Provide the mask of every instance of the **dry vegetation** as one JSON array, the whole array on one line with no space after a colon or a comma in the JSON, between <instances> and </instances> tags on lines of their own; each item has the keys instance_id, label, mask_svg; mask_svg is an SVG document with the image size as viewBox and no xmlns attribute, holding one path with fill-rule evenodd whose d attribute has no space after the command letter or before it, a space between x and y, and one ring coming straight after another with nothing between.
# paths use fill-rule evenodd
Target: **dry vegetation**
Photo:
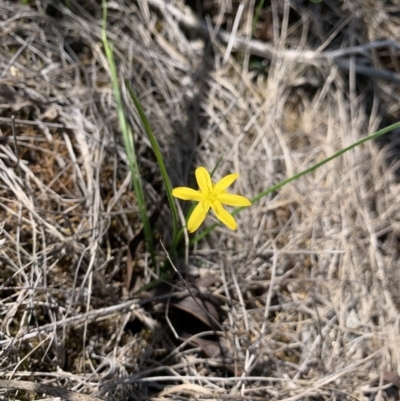
<instances>
[{"instance_id":1,"label":"dry vegetation","mask_svg":"<svg viewBox=\"0 0 400 401\"><path fill-rule=\"evenodd\" d=\"M186 279L171 275L166 283L136 297L129 291L126 271L128 244L141 230L118 125L109 72L101 41L101 9L99 1L32 1L23 6L22 2L1 0L0 5L0 356L0 394L3 399L41 399L45 395L73 400L187 400L191 399L240 400L380 400L390 393L378 389L388 381L399 385L400 356L399 319L400 297L400 199L398 150L400 143L396 132L375 143L367 143L240 212L237 233L220 227L189 252L188 264L183 256L173 260ZM224 159L216 171L217 178L233 171L241 174L234 191L250 197L375 130L400 119L400 8L396 0L326 0L318 5L306 0L267 0L253 33L252 26L257 0L206 0L202 1L118 0L109 2L108 37L113 42L119 73L130 80L157 135L174 185L192 185L194 168L201 164L212 170L221 155ZM160 212L154 224L156 236L169 246L171 226L157 165L135 110L123 89L128 114L133 128L149 207ZM149 282L153 274L144 247L134 246L132 285ZM185 285L202 300L217 322L201 321ZM156 246L160 261L166 258L162 246ZM15 116L16 147L10 116Z\"/></svg>"}]
</instances>

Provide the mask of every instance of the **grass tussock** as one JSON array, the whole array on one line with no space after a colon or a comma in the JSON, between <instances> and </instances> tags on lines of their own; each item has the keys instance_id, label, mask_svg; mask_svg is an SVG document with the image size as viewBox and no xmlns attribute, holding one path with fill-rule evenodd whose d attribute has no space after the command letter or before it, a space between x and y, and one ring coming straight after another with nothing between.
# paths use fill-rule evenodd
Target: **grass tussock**
<instances>
[{"instance_id":1,"label":"grass tussock","mask_svg":"<svg viewBox=\"0 0 400 401\"><path fill-rule=\"evenodd\" d=\"M220 226L191 250L187 259L178 256L174 262L187 281L185 285L177 274L166 285L127 297L127 264L133 267L132 285L148 283L155 274L143 245L135 247L132 264L127 257L129 243L141 230L139 214L120 132L109 70L101 40L102 12L99 1L0 2L0 324L0 393L11 399L38 399L44 393L55 396L47 387L33 387L32 382L64 391L71 400L100 398L105 400L264 399L307 400L378 399L386 395L379 385L396 380L399 364L400 205L398 131L361 146L261 200L237 215L239 229L234 233ZM159 169L123 79L130 81L156 136L173 186L192 185L195 166L203 165L211 172L222 156L215 179L235 171L241 174L234 191L249 197L327 157L369 133L396 121L399 115L400 57L400 8L395 1L327 1L317 4L307 1L266 1L257 21L253 19L259 2L217 0L200 2L144 0L130 1L119 0L108 3L108 40L112 44L128 119L132 128L148 209L159 214L154 224L155 238L168 245L171 240L171 217L164 195ZM188 282L215 315L219 329L207 327L189 331L202 322L191 319L184 293ZM162 246L156 240L156 252L160 260L167 258ZM11 117L15 116L16 153Z\"/></svg>"}]
</instances>

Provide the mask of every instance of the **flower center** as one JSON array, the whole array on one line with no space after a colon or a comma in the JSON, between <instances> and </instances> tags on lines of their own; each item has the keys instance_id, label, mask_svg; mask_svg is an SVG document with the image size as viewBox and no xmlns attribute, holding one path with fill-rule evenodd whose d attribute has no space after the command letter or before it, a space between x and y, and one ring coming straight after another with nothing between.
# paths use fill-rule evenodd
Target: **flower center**
<instances>
[{"instance_id":1,"label":"flower center","mask_svg":"<svg viewBox=\"0 0 400 401\"><path fill-rule=\"evenodd\" d=\"M212 188L206 193L203 194L206 196L206 200L210 201L212 203L216 200L217 196L217 194L214 188L214 185L216 184L212 184Z\"/></svg>"}]
</instances>

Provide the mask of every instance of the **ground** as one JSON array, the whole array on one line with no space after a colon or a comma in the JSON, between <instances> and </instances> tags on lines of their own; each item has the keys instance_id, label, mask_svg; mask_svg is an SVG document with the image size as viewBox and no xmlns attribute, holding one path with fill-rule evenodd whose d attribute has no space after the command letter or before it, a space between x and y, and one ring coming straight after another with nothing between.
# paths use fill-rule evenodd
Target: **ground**
<instances>
[{"instance_id":1,"label":"ground","mask_svg":"<svg viewBox=\"0 0 400 401\"><path fill-rule=\"evenodd\" d=\"M187 237L176 255L170 255L176 271L168 263L172 223L158 164L124 83L126 78L137 94L161 148L173 186L195 186L194 171L199 165L213 171L215 180L234 172L241 174L231 190L252 199L272 185L307 168L374 131L400 120L400 6L397 1L218 0L196 1L170 0L108 1L107 35L115 54L126 114L133 131L140 171L154 231L158 267L154 267L144 245L137 204L119 126L110 73L101 38L102 14L101 1L0 1L0 7L0 392L2 399L42 399L45 395L73 400L187 400L191 399L242 400L399 400L400 217L399 132L395 130L376 141L370 141L259 200L235 216L239 228L234 232L221 225L194 246ZM163 282L140 292L142 286L157 278L169 266ZM200 231L215 222L211 214ZM184 215L189 205L179 202Z\"/></svg>"}]
</instances>

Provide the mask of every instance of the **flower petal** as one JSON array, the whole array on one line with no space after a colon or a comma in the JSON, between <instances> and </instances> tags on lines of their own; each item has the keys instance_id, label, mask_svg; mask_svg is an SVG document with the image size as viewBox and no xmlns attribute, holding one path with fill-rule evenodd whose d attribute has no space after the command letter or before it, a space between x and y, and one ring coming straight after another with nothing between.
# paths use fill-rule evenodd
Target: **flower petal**
<instances>
[{"instance_id":1,"label":"flower petal","mask_svg":"<svg viewBox=\"0 0 400 401\"><path fill-rule=\"evenodd\" d=\"M221 192L223 191L231 185L239 176L239 174L235 174L237 173L233 174L230 174L224 177L219 181L215 184L214 190L217 192Z\"/></svg>"},{"instance_id":2,"label":"flower petal","mask_svg":"<svg viewBox=\"0 0 400 401\"><path fill-rule=\"evenodd\" d=\"M201 191L205 194L210 193L212 189L212 183L211 178L207 170L203 167L198 167L195 172L197 182Z\"/></svg>"},{"instance_id":3,"label":"flower petal","mask_svg":"<svg viewBox=\"0 0 400 401\"><path fill-rule=\"evenodd\" d=\"M227 192L224 192L217 195L217 200L224 204L231 206L250 206L251 202L246 198L244 196L226 193Z\"/></svg>"},{"instance_id":4,"label":"flower petal","mask_svg":"<svg viewBox=\"0 0 400 401\"><path fill-rule=\"evenodd\" d=\"M223 208L222 204L218 201L214 201L211 205L212 208L217 218L229 228L233 230L237 229L237 224L235 220L232 215Z\"/></svg>"},{"instance_id":5,"label":"flower petal","mask_svg":"<svg viewBox=\"0 0 400 401\"><path fill-rule=\"evenodd\" d=\"M188 221L187 226L188 231L191 233L197 230L204 220L208 211L210 207L210 202L208 201L204 201L206 202L201 202L196 206L191 215Z\"/></svg>"},{"instance_id":6,"label":"flower petal","mask_svg":"<svg viewBox=\"0 0 400 401\"><path fill-rule=\"evenodd\" d=\"M172 194L173 196L183 200L203 201L205 198L204 194L203 194L198 191L188 187L177 187L172 190Z\"/></svg>"}]
</instances>

